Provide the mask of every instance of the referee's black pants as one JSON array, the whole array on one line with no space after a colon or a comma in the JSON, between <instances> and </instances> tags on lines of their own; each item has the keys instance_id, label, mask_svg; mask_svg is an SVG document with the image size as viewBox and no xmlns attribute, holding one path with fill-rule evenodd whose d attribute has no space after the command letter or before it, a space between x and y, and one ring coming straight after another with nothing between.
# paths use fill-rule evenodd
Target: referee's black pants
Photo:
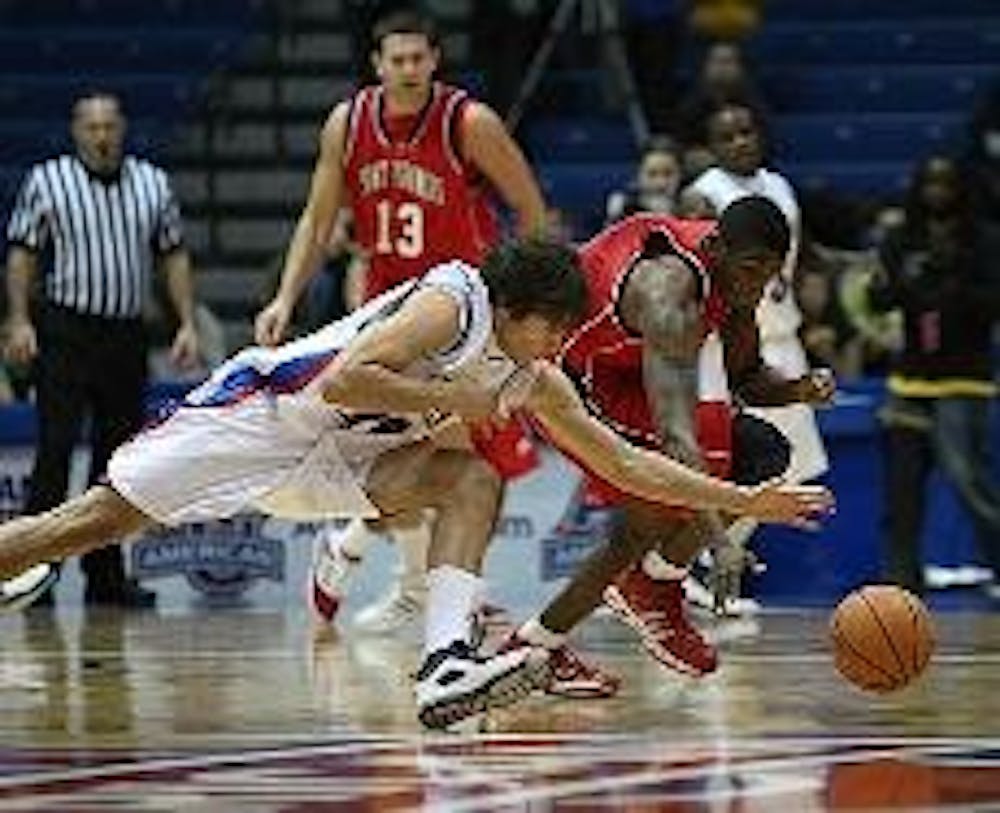
<instances>
[{"instance_id":1,"label":"referee's black pants","mask_svg":"<svg viewBox=\"0 0 1000 813\"><path fill-rule=\"evenodd\" d=\"M143 400L147 377L147 341L141 319L120 320L79 314L64 308L47 304L38 319L39 352L36 367L38 442L27 511L35 514L58 505L66 498L72 450L79 438L84 417L89 415L91 459L89 481L94 484L104 473L111 453L141 427L143 419ZM121 596L126 582L121 549L116 544L82 556L88 599L114 601Z\"/></svg>"}]
</instances>

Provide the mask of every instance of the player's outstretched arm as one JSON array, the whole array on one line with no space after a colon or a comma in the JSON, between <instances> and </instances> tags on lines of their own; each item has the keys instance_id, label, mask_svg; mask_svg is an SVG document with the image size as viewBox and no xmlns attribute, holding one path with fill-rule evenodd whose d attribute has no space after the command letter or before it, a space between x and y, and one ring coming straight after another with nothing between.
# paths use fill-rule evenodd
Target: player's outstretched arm
<instances>
[{"instance_id":1,"label":"player's outstretched arm","mask_svg":"<svg viewBox=\"0 0 1000 813\"><path fill-rule=\"evenodd\" d=\"M596 474L620 488L646 500L671 505L684 505L701 509L716 509L739 515L753 516L762 521L808 526L832 507L833 499L829 491L822 487L773 485L742 487L695 471L662 455L637 448L615 433L587 412L568 378L554 365L544 363L528 407L558 448Z\"/></svg>"},{"instance_id":2,"label":"player's outstretched arm","mask_svg":"<svg viewBox=\"0 0 1000 813\"><path fill-rule=\"evenodd\" d=\"M333 109L321 133L319 153L313 172L307 201L300 215L286 255L278 291L273 300L258 315L255 324L255 339L260 345L273 346L283 339L295 304L306 284L319 267L343 199L343 154L350 108L348 102L342 102Z\"/></svg>"},{"instance_id":3,"label":"player's outstretched arm","mask_svg":"<svg viewBox=\"0 0 1000 813\"><path fill-rule=\"evenodd\" d=\"M324 400L345 407L382 413L424 413L436 411L478 419L492 415L496 408L496 394L462 381L422 380L403 374L411 365L453 345L459 333L459 309L454 299L442 291L430 288L413 293L395 314L364 331L333 361L322 375L320 384Z\"/></svg>"},{"instance_id":4,"label":"player's outstretched arm","mask_svg":"<svg viewBox=\"0 0 1000 813\"><path fill-rule=\"evenodd\" d=\"M496 189L505 203L513 209L517 215L518 231L522 236L540 235L545 227L545 204L538 183L520 148L497 114L485 104L473 101L465 108L462 124L464 157L484 175Z\"/></svg>"}]
</instances>

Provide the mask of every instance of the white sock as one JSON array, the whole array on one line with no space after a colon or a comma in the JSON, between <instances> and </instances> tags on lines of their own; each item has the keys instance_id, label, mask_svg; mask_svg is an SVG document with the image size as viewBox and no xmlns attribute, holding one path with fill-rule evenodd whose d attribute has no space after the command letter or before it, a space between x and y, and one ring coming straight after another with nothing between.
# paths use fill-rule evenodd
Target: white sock
<instances>
[{"instance_id":1,"label":"white sock","mask_svg":"<svg viewBox=\"0 0 1000 813\"><path fill-rule=\"evenodd\" d=\"M399 567L397 571L403 591L409 593L417 592L422 593L426 590L427 556L431 540L431 532L430 523L426 520L415 526L388 530L396 545L400 558Z\"/></svg>"},{"instance_id":2,"label":"white sock","mask_svg":"<svg viewBox=\"0 0 1000 813\"><path fill-rule=\"evenodd\" d=\"M433 568L427 575L428 594L425 617L424 651L426 655L448 646L456 640L468 641L477 599L482 590L482 579L479 575L451 565L444 565Z\"/></svg>"},{"instance_id":3,"label":"white sock","mask_svg":"<svg viewBox=\"0 0 1000 813\"><path fill-rule=\"evenodd\" d=\"M555 649L561 646L566 640L566 634L553 632L544 627L538 618L534 618L525 622L517 631L517 636L530 644L548 649Z\"/></svg>"},{"instance_id":4,"label":"white sock","mask_svg":"<svg viewBox=\"0 0 1000 813\"><path fill-rule=\"evenodd\" d=\"M361 518L353 518L342 531L339 544L342 552L349 558L362 559L372 543L375 537Z\"/></svg>"},{"instance_id":5,"label":"white sock","mask_svg":"<svg viewBox=\"0 0 1000 813\"><path fill-rule=\"evenodd\" d=\"M648 551L643 558L642 567L643 571L651 578L657 580L683 580L688 574L688 569L680 567L666 560L657 551Z\"/></svg>"}]
</instances>

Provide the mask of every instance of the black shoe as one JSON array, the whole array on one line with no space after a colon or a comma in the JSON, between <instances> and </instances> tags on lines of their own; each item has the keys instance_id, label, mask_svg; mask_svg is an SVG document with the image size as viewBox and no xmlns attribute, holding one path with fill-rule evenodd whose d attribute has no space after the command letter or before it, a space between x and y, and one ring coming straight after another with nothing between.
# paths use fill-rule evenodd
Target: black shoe
<instances>
[{"instance_id":1,"label":"black shoe","mask_svg":"<svg viewBox=\"0 0 1000 813\"><path fill-rule=\"evenodd\" d=\"M53 584L38 596L26 609L31 610L50 610L54 609L55 603L55 585Z\"/></svg>"},{"instance_id":2,"label":"black shoe","mask_svg":"<svg viewBox=\"0 0 1000 813\"><path fill-rule=\"evenodd\" d=\"M546 650L527 646L486 657L478 656L466 642L457 640L449 646L428 654L416 675L416 691L419 719L426 728L443 729L463 720L516 702L537 689L543 688L548 684L551 673Z\"/></svg>"},{"instance_id":3,"label":"black shoe","mask_svg":"<svg viewBox=\"0 0 1000 813\"><path fill-rule=\"evenodd\" d=\"M156 606L157 596L155 592L142 588L135 579L128 579L124 583L110 588L104 585L92 585L88 583L84 595L84 600L87 605L103 605L137 609L150 609Z\"/></svg>"}]
</instances>

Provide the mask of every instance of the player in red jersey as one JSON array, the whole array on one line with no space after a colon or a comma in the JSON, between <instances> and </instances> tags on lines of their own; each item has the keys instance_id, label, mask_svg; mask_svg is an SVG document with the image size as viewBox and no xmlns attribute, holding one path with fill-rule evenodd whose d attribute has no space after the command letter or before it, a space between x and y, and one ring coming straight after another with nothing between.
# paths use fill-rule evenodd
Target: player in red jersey
<instances>
[{"instance_id":1,"label":"player in red jersey","mask_svg":"<svg viewBox=\"0 0 1000 813\"><path fill-rule=\"evenodd\" d=\"M519 233L527 234L542 230L546 213L541 193L524 156L496 113L461 90L433 80L440 58L436 32L428 19L411 12L396 12L375 24L372 61L381 84L360 89L353 97L336 104L323 128L309 194L288 250L278 292L256 319L256 340L270 346L282 340L300 292L318 268L340 208L353 209L356 239L370 261L365 290L368 298L418 274L437 263L457 258L478 264L496 236L496 225L483 182L494 188L517 215Z\"/></svg>"},{"instance_id":2,"label":"player in red jersey","mask_svg":"<svg viewBox=\"0 0 1000 813\"><path fill-rule=\"evenodd\" d=\"M616 224L590 240L580 251L592 298L584 321L563 347L563 363L592 413L631 441L655 447L686 464L740 480L760 481L781 473L788 464L788 448L779 433L734 411L734 402L755 405L829 401L834 383L824 370L788 381L761 362L754 312L766 283L780 268L791 237L779 208L762 197L747 197L728 208L719 221L686 221L660 215L637 215ZM524 624L504 646L527 644L555 647L563 645L567 632L603 600L639 634L644 646L661 664L698 677L716 669L717 653L686 618L681 583L689 563L706 544L724 544L724 520L715 514L669 511L629 497L598 480L597 489L623 509L612 538L591 555L565 589L540 616Z\"/></svg>"},{"instance_id":3,"label":"player in red jersey","mask_svg":"<svg viewBox=\"0 0 1000 813\"><path fill-rule=\"evenodd\" d=\"M439 263L458 258L478 267L498 235L496 216L490 198L491 187L514 211L522 235L543 230L546 210L537 183L521 151L495 112L460 89L433 80L440 58L436 32L430 20L411 11L391 13L374 26L372 62L380 84L364 87L334 107L324 127L308 199L289 247L278 293L256 320L256 341L265 346L282 341L296 300L319 265L340 209L352 210L355 240L366 256L367 268L362 289L367 300ZM370 632L390 632L419 618L425 596L425 558L429 535L425 524L416 517L409 525L396 521L391 530L403 562L400 574L383 599L359 612L354 625ZM329 527L319 536L308 595L315 614L323 621L332 622L349 582L372 538L372 531L359 519L343 530ZM499 449L504 458L516 457L513 437L510 447Z\"/></svg>"}]
</instances>

